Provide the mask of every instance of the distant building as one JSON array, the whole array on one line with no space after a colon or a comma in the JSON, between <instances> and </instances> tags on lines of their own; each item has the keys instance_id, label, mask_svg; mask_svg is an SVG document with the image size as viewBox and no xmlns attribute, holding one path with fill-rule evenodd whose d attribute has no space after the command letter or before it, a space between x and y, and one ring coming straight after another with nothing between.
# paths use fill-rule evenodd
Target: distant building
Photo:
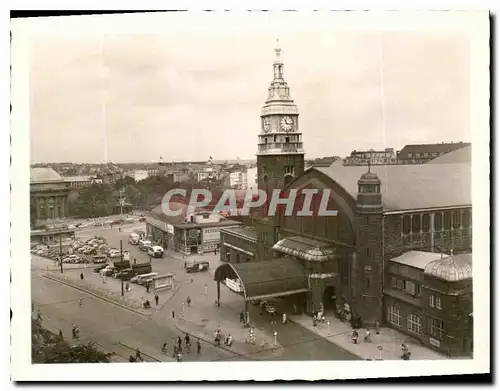
<instances>
[{"instance_id":1,"label":"distant building","mask_svg":"<svg viewBox=\"0 0 500 391\"><path fill-rule=\"evenodd\" d=\"M148 178L149 174L148 170L142 169L143 170L139 169L140 170L131 170L128 174L128 176L132 177L137 182L138 182L147 178Z\"/></svg>"},{"instance_id":2,"label":"distant building","mask_svg":"<svg viewBox=\"0 0 500 391\"><path fill-rule=\"evenodd\" d=\"M62 177L64 181L68 183L70 189L83 189L83 188L91 186L92 184L96 184L103 183L103 182L102 178L100 178L89 176L70 176L68 177Z\"/></svg>"},{"instance_id":3,"label":"distant building","mask_svg":"<svg viewBox=\"0 0 500 391\"><path fill-rule=\"evenodd\" d=\"M426 144L406 145L398 154L397 159L399 164L420 164L425 163L435 158L460 149L472 146L468 143L459 142L457 143Z\"/></svg>"},{"instance_id":4,"label":"distant building","mask_svg":"<svg viewBox=\"0 0 500 391\"><path fill-rule=\"evenodd\" d=\"M373 150L373 149L366 151L352 151L349 157L344 160L344 165L350 166L355 165L368 165L369 162L372 165L380 165L397 164L397 156L393 148L387 148L384 150ZM317 163L312 166L318 167ZM330 164L334 163L332 161Z\"/></svg>"}]
</instances>

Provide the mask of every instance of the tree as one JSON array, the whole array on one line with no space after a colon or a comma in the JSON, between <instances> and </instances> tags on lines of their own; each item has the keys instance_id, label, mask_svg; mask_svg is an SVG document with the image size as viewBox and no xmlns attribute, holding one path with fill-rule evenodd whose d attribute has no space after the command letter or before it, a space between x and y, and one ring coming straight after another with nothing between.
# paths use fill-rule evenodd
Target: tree
<instances>
[{"instance_id":1,"label":"tree","mask_svg":"<svg viewBox=\"0 0 500 391\"><path fill-rule=\"evenodd\" d=\"M97 349L94 342L90 342L73 346L70 346L66 341L50 331L43 328L42 321L32 316L32 363L109 363L113 353L105 353Z\"/></svg>"}]
</instances>

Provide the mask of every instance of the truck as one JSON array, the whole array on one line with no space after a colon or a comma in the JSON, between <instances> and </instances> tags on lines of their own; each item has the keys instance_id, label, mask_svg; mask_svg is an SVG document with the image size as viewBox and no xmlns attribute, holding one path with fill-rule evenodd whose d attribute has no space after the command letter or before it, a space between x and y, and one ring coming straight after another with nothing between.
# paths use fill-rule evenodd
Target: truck
<instances>
[{"instance_id":1,"label":"truck","mask_svg":"<svg viewBox=\"0 0 500 391\"><path fill-rule=\"evenodd\" d=\"M130 262L128 261L116 261L112 263L114 267L117 271L120 271L124 269L128 269L131 268Z\"/></svg>"},{"instance_id":2,"label":"truck","mask_svg":"<svg viewBox=\"0 0 500 391\"><path fill-rule=\"evenodd\" d=\"M132 270L134 271L134 275L137 275L150 273L152 272L152 268L151 263L147 262L145 263L136 264L132 265Z\"/></svg>"}]
</instances>

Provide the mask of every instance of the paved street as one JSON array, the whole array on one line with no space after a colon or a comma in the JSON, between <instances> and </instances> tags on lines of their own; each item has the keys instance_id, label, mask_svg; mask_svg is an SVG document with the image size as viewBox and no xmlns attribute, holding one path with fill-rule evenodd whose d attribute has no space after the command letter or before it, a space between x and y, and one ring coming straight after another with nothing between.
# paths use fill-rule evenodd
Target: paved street
<instances>
[{"instance_id":1,"label":"paved street","mask_svg":"<svg viewBox=\"0 0 500 391\"><path fill-rule=\"evenodd\" d=\"M32 267L32 299L40 307L48 327L55 330L62 328L64 335L70 335L72 324L78 324L81 330L82 341L94 340L107 350L113 351L119 356L126 359L138 346L147 361L168 361L173 359L161 354L161 345L166 340L171 350L172 337L182 336L184 331L211 341L213 332L219 324L225 332L230 332L235 340L232 353L203 342L202 355L198 358L193 354L185 360L217 361L222 360L352 360L356 357L303 327L291 322L285 325L272 322L273 318L267 314L261 313L258 307L249 305L250 318L255 328L257 339L257 346L246 345L243 340L248 331L239 322L239 314L244 304L242 297L221 284L221 308L215 306L216 284L213 280L213 272L220 262L214 254L194 257L211 262L210 272L186 274L183 268L184 261L179 253L170 253L159 259L152 259L153 271L174 273L177 289L176 293L168 292L160 293L160 308L155 308L151 317L138 314L107 302L81 291L42 277L45 268L42 260L34 259ZM120 232L116 229L81 233L88 237L94 234L106 237L110 246L119 248L121 238L124 250L130 250L132 261L135 257L139 263L149 261L149 257L136 246L127 243L128 232L139 227L135 225ZM99 286L100 278L91 268L65 269L64 274L77 279L83 269L86 281ZM126 294L141 297L147 297L153 302L152 293L147 294L143 287L132 284L132 291ZM105 288L119 292L119 282L109 278ZM277 349L272 349L274 342L274 332L277 332ZM191 297L192 303L189 309L185 303L187 296ZM78 300L84 297L84 306L78 307ZM180 316L183 307L185 316ZM171 318L175 311L176 319Z\"/></svg>"},{"instance_id":2,"label":"paved street","mask_svg":"<svg viewBox=\"0 0 500 391\"><path fill-rule=\"evenodd\" d=\"M216 320L210 321L215 315L216 284L213 280L213 272L220 263L218 255L211 254L193 257L209 261L211 267L210 272L202 273L186 274L183 269L183 261L179 253L166 254L162 259L152 259L153 271L173 273L180 288L164 307L161 312L164 321L170 323L170 328L174 325L171 315L172 310L178 317L181 310L181 305L189 295L193 301L191 309L184 305L186 314L185 318L197 319L195 323L197 329L202 329L209 340L216 325ZM261 315L259 309L250 304L249 309L252 322L256 328L257 336L261 335L262 340L272 343L274 339L273 332L277 332L277 342L281 347L279 355L274 354L272 359L291 360L341 360L356 359L356 357L314 333L294 323L290 323L286 325L276 324L271 324L271 318L265 314ZM238 333L244 334L247 332L239 322L239 314L243 307L243 298L221 285L222 316L227 327L236 339ZM128 232L138 227L133 227L125 228L120 233L117 228L96 233L107 238L109 245L118 248L120 239L122 240L123 248L130 251L132 261L135 257L139 263L149 261L149 257L136 246L127 243ZM248 358L259 359L262 354L255 355L251 354ZM205 295L205 285L208 285L208 299ZM134 285L134 290L144 289ZM93 235L87 231L84 235ZM160 316L158 312L154 317ZM79 273L76 269L73 273Z\"/></svg>"},{"instance_id":3,"label":"paved street","mask_svg":"<svg viewBox=\"0 0 500 391\"><path fill-rule=\"evenodd\" d=\"M32 299L42 312L42 316L48 328L56 332L60 328L66 338L70 337L73 323L78 325L81 331L81 341L85 342L91 340L95 341L106 350L114 352L123 359L127 359L130 354L134 354L135 349L139 348L146 361L172 361L170 354L166 356L161 353L161 347L165 340L171 353L172 337L183 336L173 327L168 325L156 317L151 319L114 305L77 290L41 277L38 272L32 272ZM193 353L184 356L184 361L238 360L242 358L203 343L202 352L199 358ZM78 303L80 298L84 299L81 308Z\"/></svg>"}]
</instances>

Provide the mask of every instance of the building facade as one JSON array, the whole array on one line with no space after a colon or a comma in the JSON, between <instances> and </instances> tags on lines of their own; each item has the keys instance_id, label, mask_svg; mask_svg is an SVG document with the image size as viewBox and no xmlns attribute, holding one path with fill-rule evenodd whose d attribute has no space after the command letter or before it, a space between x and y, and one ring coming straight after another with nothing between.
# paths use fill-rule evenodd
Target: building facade
<instances>
[{"instance_id":1,"label":"building facade","mask_svg":"<svg viewBox=\"0 0 500 391\"><path fill-rule=\"evenodd\" d=\"M396 153L393 148L387 148L384 150L375 150L371 149L367 151L352 151L349 157L344 160L344 165L361 165L365 166L369 164L372 165L380 165L397 164L397 157Z\"/></svg>"},{"instance_id":2,"label":"building facade","mask_svg":"<svg viewBox=\"0 0 500 391\"><path fill-rule=\"evenodd\" d=\"M433 159L446 154L466 147L470 147L471 143L465 143L461 142L455 143L443 143L437 144L428 144L406 145L397 155L398 164L420 164L425 163Z\"/></svg>"},{"instance_id":3,"label":"building facade","mask_svg":"<svg viewBox=\"0 0 500 391\"><path fill-rule=\"evenodd\" d=\"M276 49L277 59L274 63L274 77L262 115L262 128L259 137L257 160L259 188L266 190L282 189L282 198L301 192L292 203L295 213L285 216L283 207L272 217L265 212L268 204L252 215L252 228L234 230L224 229L221 238L221 261L226 262L216 270L215 277L218 282L235 275L240 276L246 301L262 298L283 297L309 314L348 308L352 316L359 316L366 327L377 323L393 325L388 319L387 308L392 297L386 290L384 283L388 279L391 260L413 251L433 253L432 258L439 261L441 254L472 253L472 236L471 167L469 163L404 165L345 166L341 164L313 167L304 172L304 155L298 125L298 110L290 99L288 87L283 78L283 65ZM311 215L300 215L296 212L306 205L305 191L316 192L308 204ZM440 346L422 332L421 342L436 349L446 349L444 342ZM468 351L457 347L449 354L462 354ZM463 339L455 332L450 331L452 338ZM429 281L434 278L427 273L423 278ZM319 213L320 208L326 209L330 214ZM411 317L407 322L413 323L416 318ZM400 328L411 335L411 330ZM272 277L276 282L270 288Z\"/></svg>"},{"instance_id":4,"label":"building facade","mask_svg":"<svg viewBox=\"0 0 500 391\"><path fill-rule=\"evenodd\" d=\"M69 200L69 186L59 174L50 168L45 168L40 167L36 168L31 168L30 177L30 209L32 226L44 225L52 221L62 219L68 216Z\"/></svg>"},{"instance_id":5,"label":"building facade","mask_svg":"<svg viewBox=\"0 0 500 391\"><path fill-rule=\"evenodd\" d=\"M218 252L220 248L221 237L220 232L223 227L236 227L241 225L241 223L226 219L218 215L213 215L207 210L199 209L192 213L188 213L185 205L179 205L170 207L173 209L182 209L183 213L178 216L168 216L162 211L161 206L154 209L146 216L146 231L148 236L156 243L160 244L162 247L167 248L180 252L185 255L211 253Z\"/></svg>"}]
</instances>

